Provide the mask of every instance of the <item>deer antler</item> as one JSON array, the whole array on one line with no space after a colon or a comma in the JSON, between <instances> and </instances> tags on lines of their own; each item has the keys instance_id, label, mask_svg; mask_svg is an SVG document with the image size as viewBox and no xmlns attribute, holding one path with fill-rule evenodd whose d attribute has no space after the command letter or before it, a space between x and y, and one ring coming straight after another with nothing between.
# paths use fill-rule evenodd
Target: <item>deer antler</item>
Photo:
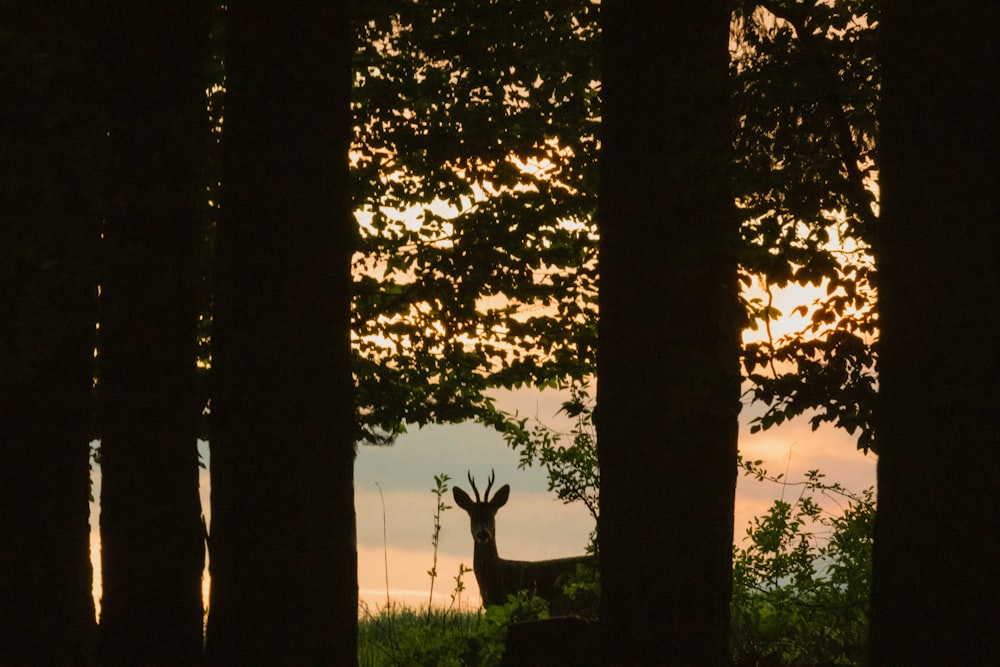
<instances>
[{"instance_id":1,"label":"deer antler","mask_svg":"<svg viewBox=\"0 0 1000 667\"><path fill-rule=\"evenodd\" d=\"M488 502L490 491L495 479L495 469L491 469L491 473L488 479L488 483L481 501L480 496L474 480L471 474L471 471L467 471L467 476L474 494L477 503L483 502L484 503Z\"/></svg>"},{"instance_id":2,"label":"deer antler","mask_svg":"<svg viewBox=\"0 0 1000 667\"><path fill-rule=\"evenodd\" d=\"M490 490L494 482L495 476L495 470L491 468L491 473L488 479L488 484L484 493L483 502L488 502Z\"/></svg>"},{"instance_id":3,"label":"deer antler","mask_svg":"<svg viewBox=\"0 0 1000 667\"><path fill-rule=\"evenodd\" d=\"M474 479L471 474L471 470L467 472L467 477L470 483L472 489L474 493L475 497L477 503L481 502L478 490L475 483Z\"/></svg>"}]
</instances>

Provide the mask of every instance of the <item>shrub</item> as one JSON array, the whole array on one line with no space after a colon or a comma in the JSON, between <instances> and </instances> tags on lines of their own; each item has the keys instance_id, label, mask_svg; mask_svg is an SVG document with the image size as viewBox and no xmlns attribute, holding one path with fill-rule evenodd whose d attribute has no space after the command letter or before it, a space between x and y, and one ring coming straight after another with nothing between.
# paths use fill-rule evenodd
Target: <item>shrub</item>
<instances>
[{"instance_id":1,"label":"shrub","mask_svg":"<svg viewBox=\"0 0 1000 667\"><path fill-rule=\"evenodd\" d=\"M755 518L747 533L744 545L735 548L732 606L732 648L734 660L739 664L812 665L828 664L859 665L864 663L871 564L872 531L875 511L874 491L871 487L856 495L838 484L825 482L819 471L810 471L799 485L802 491L794 503L778 499L763 516ZM780 477L770 477L755 463L740 462L746 474L780 483ZM843 510L838 514L827 513L813 497L818 494L837 501Z\"/></svg>"}]
</instances>

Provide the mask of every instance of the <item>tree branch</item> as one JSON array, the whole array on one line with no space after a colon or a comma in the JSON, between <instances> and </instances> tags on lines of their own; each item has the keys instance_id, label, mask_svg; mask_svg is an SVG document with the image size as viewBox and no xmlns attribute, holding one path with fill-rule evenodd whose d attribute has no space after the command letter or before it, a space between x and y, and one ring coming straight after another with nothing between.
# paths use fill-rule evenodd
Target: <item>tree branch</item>
<instances>
[{"instance_id":1,"label":"tree branch","mask_svg":"<svg viewBox=\"0 0 1000 667\"><path fill-rule=\"evenodd\" d=\"M819 39L808 29L805 16L801 16L774 0L759 0L757 4L792 27L807 57L817 76L817 82L830 115L835 135L835 139L847 177L850 199L854 204L854 212L860 219L867 233L866 240L871 246L875 243L878 220L869 203L870 195L864 184L864 178L860 169L860 152L854 142L851 125L838 91L838 80L831 68Z\"/></svg>"}]
</instances>

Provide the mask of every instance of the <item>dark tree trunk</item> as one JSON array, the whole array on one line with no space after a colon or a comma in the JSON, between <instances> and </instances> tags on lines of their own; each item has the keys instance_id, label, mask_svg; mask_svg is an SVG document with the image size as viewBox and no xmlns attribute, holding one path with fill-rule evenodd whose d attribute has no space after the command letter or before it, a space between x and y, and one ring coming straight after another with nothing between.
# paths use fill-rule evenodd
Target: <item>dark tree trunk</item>
<instances>
[{"instance_id":1,"label":"dark tree trunk","mask_svg":"<svg viewBox=\"0 0 1000 667\"><path fill-rule=\"evenodd\" d=\"M352 39L345 2L285 5L237 2L227 9L226 94L223 142L223 209L217 237L217 286L213 339L211 588L207 649L208 660L219 665L285 664L356 665L357 587L353 477L354 446L353 387L350 364L350 263L356 235L348 181Z\"/></svg>"},{"instance_id":2,"label":"dark tree trunk","mask_svg":"<svg viewBox=\"0 0 1000 667\"><path fill-rule=\"evenodd\" d=\"M722 664L728 661L729 606L740 379L739 365L740 319L736 274L737 220L729 187L731 148L727 101L729 2L610 3L603 7L604 64L600 203L600 303L597 422L602 487L599 531L602 595L600 614L606 650L612 664Z\"/></svg>"},{"instance_id":3,"label":"dark tree trunk","mask_svg":"<svg viewBox=\"0 0 1000 667\"><path fill-rule=\"evenodd\" d=\"M101 527L103 584L98 655L100 664L184 665L199 662L203 640L202 578L204 563L197 446L196 331L200 231L204 218L204 150L207 145L205 98L208 25L204 2L113 3L102 17L101 51L107 109L108 153L103 274L101 278L99 376L101 447Z\"/></svg>"},{"instance_id":4,"label":"dark tree trunk","mask_svg":"<svg viewBox=\"0 0 1000 667\"><path fill-rule=\"evenodd\" d=\"M95 624L89 540L89 441L91 432L96 281L92 268L97 232L96 164L91 160L98 137L84 61L69 34L41 8L0 4L0 153L0 665L88 665Z\"/></svg>"},{"instance_id":5,"label":"dark tree trunk","mask_svg":"<svg viewBox=\"0 0 1000 667\"><path fill-rule=\"evenodd\" d=\"M996 608L1000 595L1000 539L995 512L1000 505L1000 349L996 343L1000 325L1000 226L997 110L999 61L997 43L1000 7L994 2L908 3L887 1L883 17L883 105L881 119L881 236L879 245L880 307L878 510L875 531L870 647L871 664L1000 665L1000 614Z\"/></svg>"}]
</instances>

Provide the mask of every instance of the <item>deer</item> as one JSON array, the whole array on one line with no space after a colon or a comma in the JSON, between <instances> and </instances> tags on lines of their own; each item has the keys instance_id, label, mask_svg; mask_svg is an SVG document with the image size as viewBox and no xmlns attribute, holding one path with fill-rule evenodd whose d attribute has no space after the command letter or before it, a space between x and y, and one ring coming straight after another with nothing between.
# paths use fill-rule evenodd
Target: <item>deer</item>
<instances>
[{"instance_id":1,"label":"deer","mask_svg":"<svg viewBox=\"0 0 1000 667\"><path fill-rule=\"evenodd\" d=\"M580 564L594 564L592 556L581 556L538 561L522 561L502 559L498 553L496 538L496 515L498 510L508 502L510 491L509 485L505 484L490 499L490 493L496 473L492 470L482 500L470 471L467 478L475 495L475 501L462 488L453 487L453 496L457 505L469 514L474 542L473 569L480 591L484 607L504 604L510 595L526 590L551 603L559 598L562 587Z\"/></svg>"}]
</instances>

